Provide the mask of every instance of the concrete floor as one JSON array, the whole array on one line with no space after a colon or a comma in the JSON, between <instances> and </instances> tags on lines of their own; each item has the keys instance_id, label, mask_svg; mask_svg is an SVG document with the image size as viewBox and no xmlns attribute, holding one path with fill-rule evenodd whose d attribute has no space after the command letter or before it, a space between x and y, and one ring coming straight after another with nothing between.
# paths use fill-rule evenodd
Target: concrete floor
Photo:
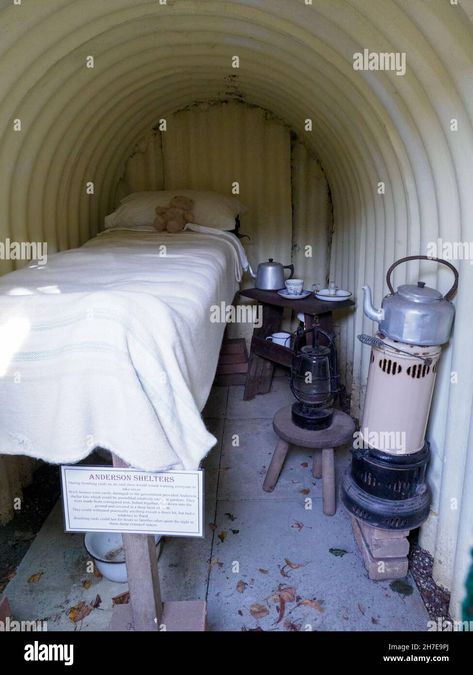
<instances>
[{"instance_id":1,"label":"concrete floor","mask_svg":"<svg viewBox=\"0 0 473 675\"><path fill-rule=\"evenodd\" d=\"M409 631L426 630L428 616L416 586L410 576L406 580L413 590L409 596L391 590L389 582L373 582L369 580L353 538L349 517L340 503L335 517L327 517L322 514L321 482L311 478L311 453L296 448L291 451L275 490L270 494L263 492L261 485L275 445L272 418L277 409L293 400L286 376L274 379L272 392L246 403L242 399L242 387L215 387L204 412L209 429L219 441L205 461L206 509L206 539L167 539L159 563L163 598L171 600L207 599L209 631L262 630L266 631L327 630L346 631ZM47 619L49 630L105 630L110 622L113 597L127 591L127 586L96 578L87 571L87 555L83 547L83 536L63 533L61 508L58 504L45 523L6 590L15 619ZM68 612L81 602L92 603L98 594L102 603L80 622L72 623ZM347 450L337 453L337 479L350 458ZM282 612L278 611L281 594L286 601ZM312 501L312 510L305 508L309 497ZM329 549L338 549L338 556ZM236 434L240 445L235 446Z\"/></svg>"}]
</instances>

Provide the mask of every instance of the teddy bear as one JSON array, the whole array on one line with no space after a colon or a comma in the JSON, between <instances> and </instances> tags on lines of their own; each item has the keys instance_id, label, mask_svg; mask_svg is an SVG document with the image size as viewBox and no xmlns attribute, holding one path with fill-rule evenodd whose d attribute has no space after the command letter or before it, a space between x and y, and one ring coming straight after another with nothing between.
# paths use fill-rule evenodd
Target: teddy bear
<instances>
[{"instance_id":1,"label":"teddy bear","mask_svg":"<svg viewBox=\"0 0 473 675\"><path fill-rule=\"evenodd\" d=\"M194 215L192 211L194 204L193 200L185 196L177 195L172 198L168 207L155 207L156 216L153 225L158 232L165 231L169 233L176 233L182 231L187 223L195 221Z\"/></svg>"}]
</instances>

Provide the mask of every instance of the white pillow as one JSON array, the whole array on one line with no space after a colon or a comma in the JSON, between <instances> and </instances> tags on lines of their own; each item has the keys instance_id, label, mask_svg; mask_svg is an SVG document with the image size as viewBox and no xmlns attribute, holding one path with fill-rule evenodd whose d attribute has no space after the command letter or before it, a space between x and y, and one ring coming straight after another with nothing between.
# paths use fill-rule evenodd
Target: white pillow
<instances>
[{"instance_id":1,"label":"white pillow","mask_svg":"<svg viewBox=\"0 0 473 675\"><path fill-rule=\"evenodd\" d=\"M238 214L246 210L236 198L209 191L179 190L169 190L165 191L152 191L132 193L121 200L121 204L119 208L105 218L105 225L108 229L116 227L135 227L153 224L155 217L155 207L160 206L167 206L173 197L177 195L186 196L194 200L193 210L196 224L208 227L224 230L232 230L236 227L235 220Z\"/></svg>"}]
</instances>

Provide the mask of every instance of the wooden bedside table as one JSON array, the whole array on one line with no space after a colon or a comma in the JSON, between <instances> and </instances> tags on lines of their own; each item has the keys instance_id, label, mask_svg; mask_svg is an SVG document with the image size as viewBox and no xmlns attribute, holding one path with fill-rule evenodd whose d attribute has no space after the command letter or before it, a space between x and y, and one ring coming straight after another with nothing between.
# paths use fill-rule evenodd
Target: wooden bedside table
<instances>
[{"instance_id":1,"label":"wooden bedside table","mask_svg":"<svg viewBox=\"0 0 473 675\"><path fill-rule=\"evenodd\" d=\"M254 329L251 344L248 370L244 393L244 400L251 400L258 394L264 394L270 391L274 368L274 364L290 367L292 361L293 351L286 347L278 345L266 340L271 334L280 330L284 308L288 307L298 313L303 312L305 328L313 327L317 317L320 328L328 332L332 331L332 315L334 311L350 308L356 304L350 299L338 302L327 302L318 300L313 294L305 299L291 300L282 297L275 291L266 291L253 288L241 291L238 295L258 301L263 307L263 323L261 327Z\"/></svg>"}]
</instances>

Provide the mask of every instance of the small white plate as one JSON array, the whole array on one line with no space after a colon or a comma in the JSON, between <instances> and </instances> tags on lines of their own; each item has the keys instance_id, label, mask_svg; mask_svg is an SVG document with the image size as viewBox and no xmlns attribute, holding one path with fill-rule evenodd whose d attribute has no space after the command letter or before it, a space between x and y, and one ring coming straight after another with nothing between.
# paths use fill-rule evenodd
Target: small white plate
<instances>
[{"instance_id":1,"label":"small white plate","mask_svg":"<svg viewBox=\"0 0 473 675\"><path fill-rule=\"evenodd\" d=\"M329 294L329 289L323 289L314 295L320 300L330 302L340 302L348 299L352 296L351 292L339 289L337 291L335 296Z\"/></svg>"},{"instance_id":2,"label":"small white plate","mask_svg":"<svg viewBox=\"0 0 473 675\"><path fill-rule=\"evenodd\" d=\"M312 292L304 289L302 293L297 295L291 294L285 289L283 289L276 292L283 298L293 300L302 299L306 298L312 294Z\"/></svg>"}]
</instances>

